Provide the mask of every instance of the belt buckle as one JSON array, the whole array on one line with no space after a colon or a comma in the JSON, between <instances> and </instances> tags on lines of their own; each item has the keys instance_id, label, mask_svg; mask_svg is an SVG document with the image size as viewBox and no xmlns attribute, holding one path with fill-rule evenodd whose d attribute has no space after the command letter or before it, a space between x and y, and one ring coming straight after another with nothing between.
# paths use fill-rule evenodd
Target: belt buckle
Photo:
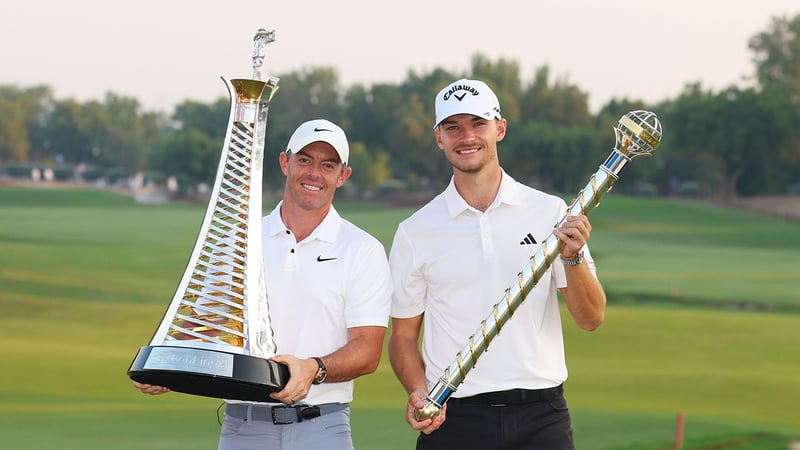
<instances>
[{"instance_id":1,"label":"belt buckle","mask_svg":"<svg viewBox=\"0 0 800 450\"><path fill-rule=\"evenodd\" d=\"M299 408L289 406L281 405L279 406L273 406L271 409L272 422L276 425L284 425L302 421L302 418L299 412Z\"/></svg>"},{"instance_id":2,"label":"belt buckle","mask_svg":"<svg viewBox=\"0 0 800 450\"><path fill-rule=\"evenodd\" d=\"M311 419L319 417L321 413L319 406L291 406L282 405L278 406L273 406L271 410L272 420L273 424L278 425L283 425L302 422L305 419Z\"/></svg>"}]
</instances>

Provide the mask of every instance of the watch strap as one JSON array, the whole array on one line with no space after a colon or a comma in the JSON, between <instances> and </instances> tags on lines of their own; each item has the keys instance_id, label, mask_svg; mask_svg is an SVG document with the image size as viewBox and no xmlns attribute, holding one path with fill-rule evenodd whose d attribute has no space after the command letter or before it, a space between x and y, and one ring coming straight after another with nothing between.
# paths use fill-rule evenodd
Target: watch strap
<instances>
[{"instance_id":1,"label":"watch strap","mask_svg":"<svg viewBox=\"0 0 800 450\"><path fill-rule=\"evenodd\" d=\"M312 357L317 362L318 368L317 374L316 374L314 379L313 384L320 384L325 381L327 374L327 369L324 363L320 357Z\"/></svg>"},{"instance_id":2,"label":"watch strap","mask_svg":"<svg viewBox=\"0 0 800 450\"><path fill-rule=\"evenodd\" d=\"M572 266L576 266L582 263L583 259L584 259L584 255L583 251L580 251L575 257L574 259L567 259L561 258L564 265Z\"/></svg>"}]
</instances>

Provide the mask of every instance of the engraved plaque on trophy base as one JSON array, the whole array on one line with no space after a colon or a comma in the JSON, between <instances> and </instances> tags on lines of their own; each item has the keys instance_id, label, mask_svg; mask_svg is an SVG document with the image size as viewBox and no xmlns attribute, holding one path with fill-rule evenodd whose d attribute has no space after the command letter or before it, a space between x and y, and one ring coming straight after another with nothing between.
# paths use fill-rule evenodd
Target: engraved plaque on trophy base
<instances>
[{"instance_id":1,"label":"engraved plaque on trophy base","mask_svg":"<svg viewBox=\"0 0 800 450\"><path fill-rule=\"evenodd\" d=\"M266 402L274 402L268 394L282 390L289 378L288 366L264 358L205 349L169 346L143 346L138 352L128 371L129 377L137 382L167 387L173 391L196 395L234 400Z\"/></svg>"}]
</instances>

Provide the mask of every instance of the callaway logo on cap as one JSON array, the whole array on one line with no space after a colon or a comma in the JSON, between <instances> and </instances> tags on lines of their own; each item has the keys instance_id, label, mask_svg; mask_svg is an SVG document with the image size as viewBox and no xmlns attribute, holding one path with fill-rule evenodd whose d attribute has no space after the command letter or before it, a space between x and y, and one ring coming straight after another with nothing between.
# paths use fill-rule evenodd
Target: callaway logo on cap
<instances>
[{"instance_id":1,"label":"callaway logo on cap","mask_svg":"<svg viewBox=\"0 0 800 450\"><path fill-rule=\"evenodd\" d=\"M332 146L336 151L343 165L347 165L349 154L349 145L344 131L337 125L325 119L315 119L304 123L299 126L292 135L287 146L286 152L295 154L311 143L316 142L325 142Z\"/></svg>"},{"instance_id":2,"label":"callaway logo on cap","mask_svg":"<svg viewBox=\"0 0 800 450\"><path fill-rule=\"evenodd\" d=\"M435 123L434 128L447 118L457 114L470 114L487 119L501 119L501 111L497 97L487 84L478 80L462 79L452 83L444 88L437 94L435 102Z\"/></svg>"}]
</instances>

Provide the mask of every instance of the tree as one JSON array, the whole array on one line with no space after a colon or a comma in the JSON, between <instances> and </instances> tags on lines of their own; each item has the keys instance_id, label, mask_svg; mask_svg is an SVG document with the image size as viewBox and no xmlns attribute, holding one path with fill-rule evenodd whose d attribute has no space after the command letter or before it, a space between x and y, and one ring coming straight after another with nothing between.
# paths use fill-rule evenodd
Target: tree
<instances>
[{"instance_id":1,"label":"tree","mask_svg":"<svg viewBox=\"0 0 800 450\"><path fill-rule=\"evenodd\" d=\"M434 93L428 94L433 83L427 79L418 78L412 74L410 80L400 85L377 84L368 89L355 89L348 91L346 104L348 116L354 118L348 133L351 141L362 142L368 149L384 149L388 153L392 175L404 179L426 179L428 184L433 180L441 180L444 164L433 139L433 111L432 100Z\"/></svg>"},{"instance_id":2,"label":"tree","mask_svg":"<svg viewBox=\"0 0 800 450\"><path fill-rule=\"evenodd\" d=\"M147 153L159 138L160 130L163 120L159 114L153 113L143 113L138 100L128 97L123 97L110 92L105 97L103 104L97 105L93 103L85 105L90 111L99 108L99 110L89 115L94 121L91 125L94 137L93 150L96 161L105 168L114 167L125 167L133 172L142 170L145 165Z\"/></svg>"},{"instance_id":3,"label":"tree","mask_svg":"<svg viewBox=\"0 0 800 450\"><path fill-rule=\"evenodd\" d=\"M589 175L595 171L607 154L603 151L598 133L592 129L576 126L555 126L542 122L530 122L515 130L510 127L505 140L500 143L498 150L501 154L501 160L508 173L523 182L529 183L543 190L550 191L575 192L585 185Z\"/></svg>"},{"instance_id":4,"label":"tree","mask_svg":"<svg viewBox=\"0 0 800 450\"><path fill-rule=\"evenodd\" d=\"M753 92L752 97L747 98L747 103L743 102L738 107L750 109L743 126L736 127L740 134L748 133L745 142L752 147L749 157L747 169L736 187L738 194L749 195L783 193L789 184L800 181L798 174L800 167L800 135L797 130L800 125L800 108L789 91L789 86L782 84L773 84Z\"/></svg>"},{"instance_id":5,"label":"tree","mask_svg":"<svg viewBox=\"0 0 800 450\"><path fill-rule=\"evenodd\" d=\"M350 154L348 163L353 169L352 174L348 181L354 187L369 191L373 191L383 182L389 179L391 174L388 164L388 154L384 151L377 148L368 148L360 142L354 142L350 147Z\"/></svg>"},{"instance_id":6,"label":"tree","mask_svg":"<svg viewBox=\"0 0 800 450\"><path fill-rule=\"evenodd\" d=\"M451 175L451 168L434 141L433 127L435 120L435 96L444 86L465 75L451 73L441 69L436 69L426 74L417 74L410 72L406 81L397 87L386 85L381 86L382 94L373 96L376 100L374 106L382 119L385 128L383 140L375 143L379 145L385 145L391 156L391 166L395 177L409 181L409 187L413 190L441 189L445 186Z\"/></svg>"},{"instance_id":7,"label":"tree","mask_svg":"<svg viewBox=\"0 0 800 450\"><path fill-rule=\"evenodd\" d=\"M93 146L93 139L90 135L90 126L86 111L81 104L71 99L56 102L44 126L44 132L47 136L53 153L59 155L61 160L70 164L89 163ZM96 101L92 109L96 114L99 110Z\"/></svg>"},{"instance_id":8,"label":"tree","mask_svg":"<svg viewBox=\"0 0 800 450\"><path fill-rule=\"evenodd\" d=\"M228 120L230 105L230 100L222 97L209 104L206 104L195 101L187 100L176 106L175 111L172 118L176 127L183 130L194 129L199 130L211 139L218 139L221 146L227 131L226 127Z\"/></svg>"},{"instance_id":9,"label":"tree","mask_svg":"<svg viewBox=\"0 0 800 450\"><path fill-rule=\"evenodd\" d=\"M199 129L188 128L176 131L157 145L155 151L149 156L148 166L162 172L166 175L172 175L182 179L188 179L192 184L201 183L213 184L219 164L222 143L211 138Z\"/></svg>"},{"instance_id":10,"label":"tree","mask_svg":"<svg viewBox=\"0 0 800 450\"><path fill-rule=\"evenodd\" d=\"M0 161L7 160L19 163L44 159L43 150L47 149L49 143L39 131L49 112L52 108L52 93L50 88L46 86L37 86L29 88L21 88L13 86L0 86Z\"/></svg>"},{"instance_id":11,"label":"tree","mask_svg":"<svg viewBox=\"0 0 800 450\"><path fill-rule=\"evenodd\" d=\"M5 161L20 163L27 161L28 152L30 145L25 124L26 117L25 112L20 103L4 98L0 97L0 162Z\"/></svg>"},{"instance_id":12,"label":"tree","mask_svg":"<svg viewBox=\"0 0 800 450\"><path fill-rule=\"evenodd\" d=\"M785 16L775 17L766 30L755 35L749 40L748 47L754 52L753 60L756 66L756 75L761 87L772 84L785 84L790 87L795 96L800 96L800 13L791 19Z\"/></svg>"},{"instance_id":13,"label":"tree","mask_svg":"<svg viewBox=\"0 0 800 450\"><path fill-rule=\"evenodd\" d=\"M549 80L550 70L546 65L537 69L534 79L529 85L525 86L520 94L520 115L519 119L523 122L537 121L560 125L575 125L585 127L591 126L592 118L588 106L588 94L584 93L576 86L569 83L566 78L560 78L551 84Z\"/></svg>"},{"instance_id":14,"label":"tree","mask_svg":"<svg viewBox=\"0 0 800 450\"><path fill-rule=\"evenodd\" d=\"M767 173L777 168L776 162L785 156L786 142L792 137L792 118L797 116L786 95L781 95L777 87L761 91L751 88L744 89L732 86L718 93L703 91L699 84L688 85L677 100L666 106L665 122L672 124L669 140L674 141L673 149L689 156L706 181L715 185L721 201L727 203L738 195L741 189L740 180L775 175ZM746 193L756 193L760 190L749 188ZM708 164L697 164L705 160Z\"/></svg>"},{"instance_id":15,"label":"tree","mask_svg":"<svg viewBox=\"0 0 800 450\"><path fill-rule=\"evenodd\" d=\"M763 92L763 100L770 103L772 108L781 112L777 118L778 123L782 123L782 129L789 132L789 138L781 140L783 148L774 149L779 155L778 160L783 164L777 172L781 174L791 173L786 182L800 182L800 178L795 174L800 170L800 112L800 13L792 18L785 17L774 17L768 29L750 38L749 47L754 53L753 60L756 65L756 75ZM767 176L763 181L768 182L775 180Z\"/></svg>"}]
</instances>

